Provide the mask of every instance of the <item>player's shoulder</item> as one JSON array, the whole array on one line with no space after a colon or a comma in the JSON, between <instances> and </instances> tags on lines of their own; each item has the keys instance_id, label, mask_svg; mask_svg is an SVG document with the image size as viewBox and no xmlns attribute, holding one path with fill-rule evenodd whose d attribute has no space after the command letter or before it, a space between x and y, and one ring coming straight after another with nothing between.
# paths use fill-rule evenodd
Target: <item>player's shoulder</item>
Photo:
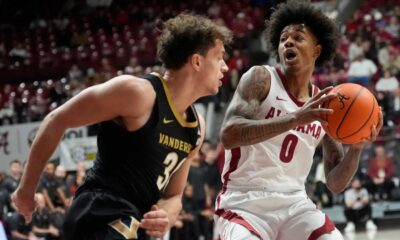
<instances>
[{"instance_id":1,"label":"player's shoulder","mask_svg":"<svg viewBox=\"0 0 400 240\"><path fill-rule=\"evenodd\" d=\"M260 79L265 79L265 78L270 76L270 74L267 68L267 66L260 65L256 65L254 66L253 66L247 71L246 72L243 76L249 79L255 80Z\"/></svg>"},{"instance_id":2,"label":"player's shoulder","mask_svg":"<svg viewBox=\"0 0 400 240\"><path fill-rule=\"evenodd\" d=\"M261 99L265 98L269 91L271 79L271 75L269 71L265 66L261 66L257 65L250 68L242 77L239 84L238 91L242 93L242 97L248 98L247 95L255 97Z\"/></svg>"},{"instance_id":3,"label":"player's shoulder","mask_svg":"<svg viewBox=\"0 0 400 240\"><path fill-rule=\"evenodd\" d=\"M110 80L111 84L119 85L119 86L132 91L143 91L145 92L151 90L155 91L154 90L152 86L151 82L146 79L139 77L131 75L122 75L115 77Z\"/></svg>"}]
</instances>

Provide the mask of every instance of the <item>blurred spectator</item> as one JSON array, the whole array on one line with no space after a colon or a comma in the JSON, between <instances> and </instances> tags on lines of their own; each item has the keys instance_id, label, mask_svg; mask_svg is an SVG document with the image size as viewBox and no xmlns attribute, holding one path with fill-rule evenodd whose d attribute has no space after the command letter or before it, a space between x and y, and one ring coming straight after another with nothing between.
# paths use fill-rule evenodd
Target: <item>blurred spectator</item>
<instances>
[{"instance_id":1,"label":"blurred spectator","mask_svg":"<svg viewBox=\"0 0 400 240\"><path fill-rule=\"evenodd\" d=\"M61 81L55 81L50 89L49 96L50 102L56 102L58 106L59 106L64 103L67 99L67 95L63 87L63 85Z\"/></svg>"},{"instance_id":2,"label":"blurred spectator","mask_svg":"<svg viewBox=\"0 0 400 240\"><path fill-rule=\"evenodd\" d=\"M55 176L57 183L58 181L59 191L60 191L58 195L62 197L56 197L56 206L60 206L62 211L64 208L68 208L71 200L70 198L71 196L70 190L66 180L66 176L67 176L64 166L60 165L59 164L56 168L55 172Z\"/></svg>"},{"instance_id":3,"label":"blurred spectator","mask_svg":"<svg viewBox=\"0 0 400 240\"><path fill-rule=\"evenodd\" d=\"M386 26L385 30L394 38L398 38L399 36L400 30L400 26L398 21L398 17L396 16L392 16L391 15L389 24Z\"/></svg>"},{"instance_id":4,"label":"blurred spectator","mask_svg":"<svg viewBox=\"0 0 400 240\"><path fill-rule=\"evenodd\" d=\"M377 93L377 97L379 104L382 108L384 115L385 119L385 123L392 120L391 114L395 111L399 110L400 106L400 100L398 95L399 91L399 83L397 79L391 75L390 71L387 69L385 69L383 75L377 82L375 86L375 89ZM389 122L389 125L393 126L393 122Z\"/></svg>"},{"instance_id":5,"label":"blurred spectator","mask_svg":"<svg viewBox=\"0 0 400 240\"><path fill-rule=\"evenodd\" d=\"M209 188L211 198L211 202L214 203L218 193L221 189L222 185L221 178L221 174L219 168L218 161L220 160L220 156L224 149L221 143L218 143L215 148L206 140L201 147L201 151L204 157L203 165L205 166L206 172L206 183Z\"/></svg>"},{"instance_id":6,"label":"blurred spectator","mask_svg":"<svg viewBox=\"0 0 400 240\"><path fill-rule=\"evenodd\" d=\"M12 240L40 240L34 234L32 230L32 222L28 223L26 223L24 217L20 214L18 212L14 212L11 216L7 221L9 230L11 234Z\"/></svg>"},{"instance_id":7,"label":"blurred spectator","mask_svg":"<svg viewBox=\"0 0 400 240\"><path fill-rule=\"evenodd\" d=\"M80 92L84 90L85 86L84 83L81 82L75 79L71 79L70 82L70 90L69 97L73 97L80 93ZM56 104L55 102L56 106L58 106L57 103Z\"/></svg>"},{"instance_id":8,"label":"blurred spectator","mask_svg":"<svg viewBox=\"0 0 400 240\"><path fill-rule=\"evenodd\" d=\"M212 219L214 212L212 205L212 201L209 187L207 183L206 176L206 169L201 163L200 153L192 159L192 163L189 172L188 181L191 186L193 186L193 194L192 199L194 206L198 213L200 234L208 240L212 237L210 233L210 229L212 229Z\"/></svg>"},{"instance_id":9,"label":"blurred spectator","mask_svg":"<svg viewBox=\"0 0 400 240\"><path fill-rule=\"evenodd\" d=\"M140 65L139 64L137 57L131 57L127 66L125 67L124 72L127 74L129 74L137 76L141 76L143 71L143 67Z\"/></svg>"},{"instance_id":10,"label":"blurred spectator","mask_svg":"<svg viewBox=\"0 0 400 240\"><path fill-rule=\"evenodd\" d=\"M354 34L354 33L359 25L361 24L361 14L359 10L356 10L353 14L353 15L351 19L347 21L346 26L346 31L350 34Z\"/></svg>"},{"instance_id":11,"label":"blurred spectator","mask_svg":"<svg viewBox=\"0 0 400 240\"><path fill-rule=\"evenodd\" d=\"M32 97L29 101L28 116L29 120L33 122L43 120L48 111L49 100L43 95L43 89L39 88L36 92L36 95Z\"/></svg>"},{"instance_id":12,"label":"blurred spectator","mask_svg":"<svg viewBox=\"0 0 400 240\"><path fill-rule=\"evenodd\" d=\"M47 240L60 239L60 233L59 229L54 226L52 212L46 205L45 197L41 194L39 193L37 194L36 195L36 210L33 214L32 219L32 230L33 232L38 238Z\"/></svg>"},{"instance_id":13,"label":"blurred spectator","mask_svg":"<svg viewBox=\"0 0 400 240\"><path fill-rule=\"evenodd\" d=\"M387 42L382 42L379 47L378 54L378 61L380 65L381 65L383 69L387 69L389 67L390 59L390 55L388 46Z\"/></svg>"},{"instance_id":14,"label":"blurred spectator","mask_svg":"<svg viewBox=\"0 0 400 240\"><path fill-rule=\"evenodd\" d=\"M10 50L9 55L11 63L12 64L14 64L18 62L22 64L27 57L28 55L28 52L23 48L21 43L16 43L12 49Z\"/></svg>"},{"instance_id":15,"label":"blurred spectator","mask_svg":"<svg viewBox=\"0 0 400 240\"><path fill-rule=\"evenodd\" d=\"M377 72L377 68L375 64L369 59L364 58L363 54L359 54L350 64L349 71L348 69L349 82L356 83L366 87L368 87L370 82L371 77Z\"/></svg>"},{"instance_id":16,"label":"blurred spectator","mask_svg":"<svg viewBox=\"0 0 400 240\"><path fill-rule=\"evenodd\" d=\"M65 16L61 14L58 17L53 20L54 24L55 27L60 31L65 31L65 30L69 24L70 22L70 20Z\"/></svg>"},{"instance_id":17,"label":"blurred spectator","mask_svg":"<svg viewBox=\"0 0 400 240\"><path fill-rule=\"evenodd\" d=\"M10 208L10 194L4 186L3 184L5 177L6 179L6 175L4 172L0 172L0 222L4 221L6 216L6 214Z\"/></svg>"},{"instance_id":18,"label":"blurred spectator","mask_svg":"<svg viewBox=\"0 0 400 240\"><path fill-rule=\"evenodd\" d=\"M254 27L252 23L251 18L248 16L247 16L245 12L241 11L242 12L238 12L235 17L232 21L232 23L231 27L235 37L239 39L239 40L245 38L248 31L253 29Z\"/></svg>"},{"instance_id":19,"label":"blurred spectator","mask_svg":"<svg viewBox=\"0 0 400 240\"><path fill-rule=\"evenodd\" d=\"M348 79L347 73L342 69L338 69L334 66L330 64L323 68L321 73L319 74L317 73L313 75L314 79L313 82L321 89L332 85L334 86L343 83L347 82L347 77Z\"/></svg>"},{"instance_id":20,"label":"blurred spectator","mask_svg":"<svg viewBox=\"0 0 400 240\"><path fill-rule=\"evenodd\" d=\"M345 213L347 224L344 230L346 233L355 231L355 223L363 221L366 221L366 230L377 230L377 226L373 222L371 219L371 206L369 202L369 195L366 189L361 187L360 179L354 178L351 182L351 187L345 191L344 195L345 209Z\"/></svg>"},{"instance_id":21,"label":"blurred spectator","mask_svg":"<svg viewBox=\"0 0 400 240\"><path fill-rule=\"evenodd\" d=\"M66 198L61 193L62 191L59 186L57 179L55 177L55 164L51 162L48 162L42 175L40 181L38 188L38 192L42 193L46 202L46 204L52 211L56 210L58 198L63 199L61 200L64 204L67 201L62 197Z\"/></svg>"},{"instance_id":22,"label":"blurred spectator","mask_svg":"<svg viewBox=\"0 0 400 240\"><path fill-rule=\"evenodd\" d=\"M355 41L350 43L348 55L349 60L351 61L355 60L358 56L363 55L364 55L363 44L363 40L361 36L356 36Z\"/></svg>"},{"instance_id":23,"label":"blurred spectator","mask_svg":"<svg viewBox=\"0 0 400 240\"><path fill-rule=\"evenodd\" d=\"M193 190L193 186L187 183L185 187L182 202L182 210L179 219L182 221L183 225L181 228L172 230L171 235L172 239L177 240L195 239L199 239L200 234L198 214L198 210L194 201L193 197L194 193Z\"/></svg>"},{"instance_id":24,"label":"blurred spectator","mask_svg":"<svg viewBox=\"0 0 400 240\"><path fill-rule=\"evenodd\" d=\"M116 70L114 66L113 66L108 58L102 58L101 61L101 65L98 70L100 77L100 81L103 82L116 76Z\"/></svg>"},{"instance_id":25,"label":"blurred spectator","mask_svg":"<svg viewBox=\"0 0 400 240\"><path fill-rule=\"evenodd\" d=\"M67 79L71 81L73 79L74 79L80 82L83 81L84 76L83 72L79 67L77 64L73 64L70 68L67 74Z\"/></svg>"},{"instance_id":26,"label":"blurred spectator","mask_svg":"<svg viewBox=\"0 0 400 240\"><path fill-rule=\"evenodd\" d=\"M332 195L331 191L327 188L326 183L326 181L324 169L324 165L323 161L321 157L319 157L319 161L317 164L315 176L315 184L314 195L316 196L317 200L317 201L316 205L321 208L327 207L331 207L332 205Z\"/></svg>"},{"instance_id":27,"label":"blurred spectator","mask_svg":"<svg viewBox=\"0 0 400 240\"><path fill-rule=\"evenodd\" d=\"M400 49L396 50L393 49L390 54L390 58L388 68L392 75L398 77L400 77Z\"/></svg>"},{"instance_id":28,"label":"blurred spectator","mask_svg":"<svg viewBox=\"0 0 400 240\"><path fill-rule=\"evenodd\" d=\"M14 160L12 160L9 164L9 174L6 178L3 183L4 188L11 194L13 192L14 192L18 185L19 184L22 173L22 165L20 161L16 159Z\"/></svg>"},{"instance_id":29,"label":"blurred spectator","mask_svg":"<svg viewBox=\"0 0 400 240\"><path fill-rule=\"evenodd\" d=\"M384 146L380 145L375 145L375 158L370 160L368 168L368 176L369 178L366 184L368 191L373 195L375 200L381 200L381 199L385 200L391 198L391 192L394 188L394 184L391 178L393 177L394 171L394 165L392 159L386 155Z\"/></svg>"},{"instance_id":30,"label":"blurred spectator","mask_svg":"<svg viewBox=\"0 0 400 240\"><path fill-rule=\"evenodd\" d=\"M84 161L82 159L81 161L77 161L76 166L76 170L74 174L72 174L68 175L67 180L67 184L69 187L71 195L73 196L78 188L83 182L85 180L86 174L86 165Z\"/></svg>"}]
</instances>

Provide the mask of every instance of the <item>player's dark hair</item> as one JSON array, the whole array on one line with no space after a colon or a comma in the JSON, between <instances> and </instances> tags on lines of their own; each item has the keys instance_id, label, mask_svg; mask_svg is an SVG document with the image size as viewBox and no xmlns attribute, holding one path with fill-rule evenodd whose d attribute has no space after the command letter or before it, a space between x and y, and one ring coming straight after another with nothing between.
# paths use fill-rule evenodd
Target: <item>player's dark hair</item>
<instances>
[{"instance_id":1,"label":"player's dark hair","mask_svg":"<svg viewBox=\"0 0 400 240\"><path fill-rule=\"evenodd\" d=\"M232 42L232 34L230 30L223 26L219 25L204 17L200 16L185 14L181 14L165 22L163 28L162 32L158 40L158 49L157 51L158 57L167 69L178 69L184 65L188 60L189 56L195 53L198 53L204 56L208 51L211 48L215 45L215 40L219 39L225 44Z\"/></svg>"},{"instance_id":2,"label":"player's dark hair","mask_svg":"<svg viewBox=\"0 0 400 240\"><path fill-rule=\"evenodd\" d=\"M316 61L316 65L320 66L329 61L334 57L336 49L338 45L339 34L337 26L334 21L329 18L321 11L312 6L309 2L298 0L290 0L285 3L280 3L272 14L269 21L267 21L266 38L269 44L270 50L273 54L278 55L278 50L281 32L287 26L291 24L304 24L310 29L317 39L318 43L322 46L321 54Z\"/></svg>"}]
</instances>

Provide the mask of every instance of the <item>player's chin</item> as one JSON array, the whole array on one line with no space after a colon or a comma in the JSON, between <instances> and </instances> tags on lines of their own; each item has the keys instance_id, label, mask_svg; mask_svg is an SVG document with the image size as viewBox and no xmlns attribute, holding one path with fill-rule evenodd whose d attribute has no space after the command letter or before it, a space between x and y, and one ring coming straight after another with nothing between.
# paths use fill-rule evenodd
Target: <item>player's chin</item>
<instances>
[{"instance_id":1,"label":"player's chin","mask_svg":"<svg viewBox=\"0 0 400 240\"><path fill-rule=\"evenodd\" d=\"M217 88L213 88L210 92L210 95L214 95L218 94L219 90L219 87L215 87Z\"/></svg>"}]
</instances>

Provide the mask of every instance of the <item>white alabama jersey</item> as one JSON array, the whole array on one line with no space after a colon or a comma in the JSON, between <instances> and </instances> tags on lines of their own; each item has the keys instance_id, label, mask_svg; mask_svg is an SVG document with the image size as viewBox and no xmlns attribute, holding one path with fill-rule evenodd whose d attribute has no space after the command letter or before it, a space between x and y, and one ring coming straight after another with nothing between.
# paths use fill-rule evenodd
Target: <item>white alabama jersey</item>
<instances>
[{"instance_id":1,"label":"white alabama jersey","mask_svg":"<svg viewBox=\"0 0 400 240\"><path fill-rule=\"evenodd\" d=\"M273 192L291 192L300 191L305 189L304 183L308 175L313 161L313 157L315 150L325 133L320 122L316 121L304 126L299 126L295 128L260 143L233 149L225 151L225 162L222 177L224 189L262 189ZM255 119L264 119L275 118L279 116L299 110L304 103L300 102L293 96L289 92L286 87L284 77L279 68L274 68L269 66L265 66L268 70L271 76L271 83L270 90L267 97L261 104L259 113ZM312 84L312 92L313 96L318 93L319 89Z\"/></svg>"}]
</instances>

